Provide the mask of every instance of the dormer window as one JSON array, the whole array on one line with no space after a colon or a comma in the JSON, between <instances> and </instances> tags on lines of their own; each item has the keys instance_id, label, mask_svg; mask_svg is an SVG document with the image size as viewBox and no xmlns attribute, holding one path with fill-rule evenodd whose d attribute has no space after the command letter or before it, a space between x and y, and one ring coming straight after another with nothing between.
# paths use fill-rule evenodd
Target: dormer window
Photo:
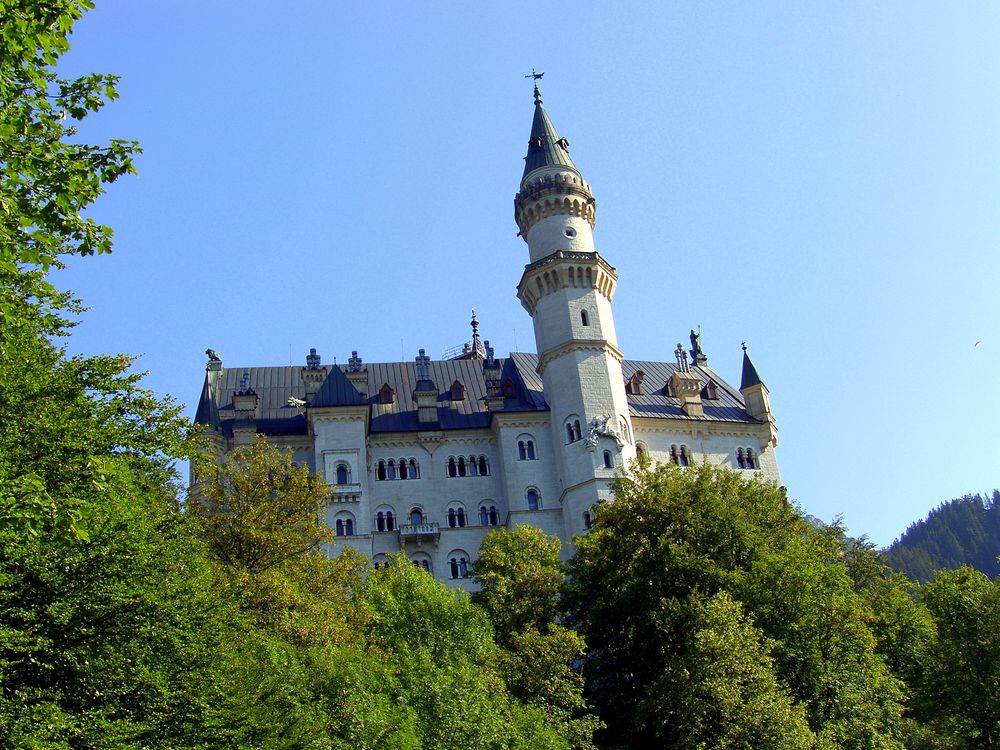
<instances>
[{"instance_id":1,"label":"dormer window","mask_svg":"<svg viewBox=\"0 0 1000 750\"><path fill-rule=\"evenodd\" d=\"M394 401L394 390L386 383L379 389L379 404L392 404Z\"/></svg>"},{"instance_id":2,"label":"dormer window","mask_svg":"<svg viewBox=\"0 0 1000 750\"><path fill-rule=\"evenodd\" d=\"M560 147L563 151L568 152L569 148L569 144L567 139L564 137L556 141L556 145Z\"/></svg>"},{"instance_id":3,"label":"dormer window","mask_svg":"<svg viewBox=\"0 0 1000 750\"><path fill-rule=\"evenodd\" d=\"M529 139L529 146L531 151L536 151L541 149L543 145L543 140L541 136L537 136Z\"/></svg>"},{"instance_id":4,"label":"dormer window","mask_svg":"<svg viewBox=\"0 0 1000 750\"><path fill-rule=\"evenodd\" d=\"M501 383L501 393L506 398L513 398L517 397L517 386L513 379L508 377Z\"/></svg>"},{"instance_id":5,"label":"dormer window","mask_svg":"<svg viewBox=\"0 0 1000 750\"><path fill-rule=\"evenodd\" d=\"M645 373L640 370L632 375L626 386L627 395L643 395L643 382L645 378Z\"/></svg>"},{"instance_id":6,"label":"dormer window","mask_svg":"<svg viewBox=\"0 0 1000 750\"><path fill-rule=\"evenodd\" d=\"M704 387L701 394L702 398L710 400L718 400L718 391L716 383L714 381L710 380Z\"/></svg>"},{"instance_id":7,"label":"dormer window","mask_svg":"<svg viewBox=\"0 0 1000 750\"><path fill-rule=\"evenodd\" d=\"M465 387L459 380L455 380L450 387L450 397L452 401L461 401L465 399Z\"/></svg>"},{"instance_id":8,"label":"dormer window","mask_svg":"<svg viewBox=\"0 0 1000 750\"><path fill-rule=\"evenodd\" d=\"M672 397L676 398L678 394L672 380L669 380L665 385L663 389L663 393L665 396Z\"/></svg>"}]
</instances>

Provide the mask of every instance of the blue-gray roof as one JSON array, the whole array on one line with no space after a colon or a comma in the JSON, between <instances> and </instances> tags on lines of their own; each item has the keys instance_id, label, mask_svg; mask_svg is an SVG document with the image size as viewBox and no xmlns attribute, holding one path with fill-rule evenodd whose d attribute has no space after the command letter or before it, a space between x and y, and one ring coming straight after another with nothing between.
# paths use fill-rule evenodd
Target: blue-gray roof
<instances>
[{"instance_id":1,"label":"blue-gray roof","mask_svg":"<svg viewBox=\"0 0 1000 750\"><path fill-rule=\"evenodd\" d=\"M307 430L306 410L310 408L368 406L370 419L369 428L372 433L409 432L428 429L428 425L419 423L412 394L418 384L413 362L366 363L364 385L356 388L347 377L345 366L325 365L311 372L322 379L322 385L309 397L302 376L304 368L291 366L238 368L225 368L217 373L207 373L194 421L230 434L234 423L233 394L245 388L253 389L259 400L256 431L271 434L305 434ZM627 360L621 365L627 383L638 370L644 373L642 395L627 396L632 417L686 420L758 423L747 414L741 394L706 366L690 367L690 372L698 376L704 386L714 381L717 399L703 399L704 417L691 418L684 414L677 399L667 395L665 387L678 365L669 363ZM492 417L487 405L483 360L453 359L430 362L430 377L438 392L438 421L433 428L445 430L487 428ZM537 373L537 355L517 352L499 361L501 371L500 382L513 389L513 396L505 398L504 413L548 411L541 378ZM379 391L387 384L394 392L393 404L380 404ZM451 386L457 381L464 389L463 400L451 400ZM289 403L290 398L307 402L305 407Z\"/></svg>"}]
</instances>

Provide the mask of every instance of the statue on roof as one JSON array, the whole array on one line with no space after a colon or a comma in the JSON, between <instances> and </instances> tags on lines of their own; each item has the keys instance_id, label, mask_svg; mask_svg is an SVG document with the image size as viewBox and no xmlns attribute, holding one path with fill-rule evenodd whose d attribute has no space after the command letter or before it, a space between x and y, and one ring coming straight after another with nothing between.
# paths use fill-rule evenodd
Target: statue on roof
<instances>
[{"instance_id":1,"label":"statue on roof","mask_svg":"<svg viewBox=\"0 0 1000 750\"><path fill-rule=\"evenodd\" d=\"M697 334L693 328L690 332L690 339L692 347L690 351L692 365L702 365L707 363L707 358L702 349L700 339L701 333L699 328Z\"/></svg>"}]
</instances>

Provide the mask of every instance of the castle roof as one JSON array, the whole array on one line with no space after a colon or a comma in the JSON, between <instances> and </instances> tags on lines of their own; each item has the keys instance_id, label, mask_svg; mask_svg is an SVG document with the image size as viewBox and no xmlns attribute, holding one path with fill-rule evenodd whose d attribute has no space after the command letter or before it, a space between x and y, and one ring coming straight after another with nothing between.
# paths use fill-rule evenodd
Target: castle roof
<instances>
[{"instance_id":1,"label":"castle roof","mask_svg":"<svg viewBox=\"0 0 1000 750\"><path fill-rule=\"evenodd\" d=\"M528 150L525 159L525 166L521 181L531 172L542 167L558 166L568 168L579 173L569 155L569 146L567 140L559 136L544 108L539 90L536 85L535 90L535 106Z\"/></svg>"},{"instance_id":2,"label":"castle roof","mask_svg":"<svg viewBox=\"0 0 1000 750\"><path fill-rule=\"evenodd\" d=\"M316 368L323 383L310 396L302 376L303 367L291 366L227 368L207 374L194 421L230 435L237 419L232 397L239 391L252 390L259 398L254 426L257 432L273 435L307 434L306 409L365 406L369 412L369 429L372 434L410 432L429 429L428 423L419 423L417 408L411 394L419 386L414 362L391 362L365 364L363 385L355 386L349 378L346 365L324 365ZM688 371L698 376L704 387L713 382L715 398L703 398L704 417L688 417L682 410L678 399L667 394L667 384L678 365L673 363L626 360L621 364L626 383L640 370L644 373L642 393L628 395L631 417L691 421L759 423L748 414L741 394L707 366L691 366ZM429 362L430 375L438 390L438 422L431 429L451 430L488 428L492 415L486 403L487 387L482 360L452 359ZM506 395L501 413L546 412L549 408L544 397L542 379L536 372L537 355L516 352L499 359L501 391ZM450 385L458 381L464 388L462 400L452 400ZM392 391L392 401L384 404L380 393L387 385Z\"/></svg>"}]
</instances>

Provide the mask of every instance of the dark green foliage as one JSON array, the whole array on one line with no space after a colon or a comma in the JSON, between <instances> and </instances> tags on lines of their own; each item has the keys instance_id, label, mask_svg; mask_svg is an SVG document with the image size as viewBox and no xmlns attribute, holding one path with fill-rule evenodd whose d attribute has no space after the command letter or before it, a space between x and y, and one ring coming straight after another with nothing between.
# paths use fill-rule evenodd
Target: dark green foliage
<instances>
[{"instance_id":1,"label":"dark green foliage","mask_svg":"<svg viewBox=\"0 0 1000 750\"><path fill-rule=\"evenodd\" d=\"M944 503L929 514L926 519L912 524L900 538L889 547L885 556L890 565L913 579L926 582L932 579L936 571L943 569L957 569L966 564L983 572L993 579L1000 573L1000 562L996 559L1000 551L1000 490L995 490L988 499L979 494L969 495Z\"/></svg>"},{"instance_id":2,"label":"dark green foliage","mask_svg":"<svg viewBox=\"0 0 1000 750\"><path fill-rule=\"evenodd\" d=\"M572 623L576 623L591 649L585 669L601 717L610 725L604 741L608 747L692 747L730 741L745 731L759 737L771 729L748 721L756 713L743 704L753 694L765 696L775 726L799 727L802 714L808 721L808 730L789 730L789 742L807 743L812 732L820 746L899 748L896 726L901 712L901 686L876 652L877 642L868 625L872 613L850 573L866 569L860 561L847 565L851 555L838 529L817 530L788 505L778 488L705 466L685 471L666 466L639 466L617 482L615 502L598 509L592 532L578 542L569 589ZM714 638L744 643L748 660L708 665L704 650ZM679 716L692 710L690 695L701 695L706 721ZM717 601L711 627L704 607ZM718 689L728 680L738 693L728 695ZM679 715L665 716L666 706L675 706ZM725 717L743 717L727 728ZM739 694L741 681L749 686Z\"/></svg>"}]
</instances>

